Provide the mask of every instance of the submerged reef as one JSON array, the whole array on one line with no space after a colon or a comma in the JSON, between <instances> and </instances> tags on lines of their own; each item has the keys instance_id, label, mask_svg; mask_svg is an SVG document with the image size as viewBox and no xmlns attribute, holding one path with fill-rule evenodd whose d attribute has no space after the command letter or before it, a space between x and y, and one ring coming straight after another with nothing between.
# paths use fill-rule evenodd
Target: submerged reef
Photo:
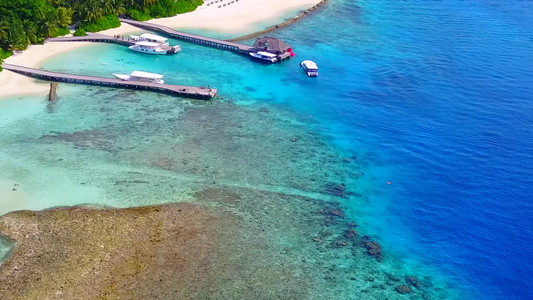
<instances>
[{"instance_id":1,"label":"submerged reef","mask_svg":"<svg viewBox=\"0 0 533 300\"><path fill-rule=\"evenodd\" d=\"M86 299L349 299L357 298L376 299L403 299L401 294L410 293L410 299L441 299L445 291L425 287L412 275L402 274L401 269L382 271L381 263L367 253L365 237L360 237L343 215L341 206L338 202L323 201L306 197L248 189L223 188L206 185L193 193L194 202L121 209L103 209L84 207L59 208L36 212L28 211L13 212L0 217L0 230L17 243L13 253L0 269L0 292L4 299L74 299L81 294Z\"/></svg>"}]
</instances>

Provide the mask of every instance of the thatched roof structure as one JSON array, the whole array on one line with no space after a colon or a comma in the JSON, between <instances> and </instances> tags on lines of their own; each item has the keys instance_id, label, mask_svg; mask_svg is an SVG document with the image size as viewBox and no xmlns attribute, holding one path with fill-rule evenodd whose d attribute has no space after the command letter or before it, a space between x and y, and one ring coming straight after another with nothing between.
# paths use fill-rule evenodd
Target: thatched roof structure
<instances>
[{"instance_id":1,"label":"thatched roof structure","mask_svg":"<svg viewBox=\"0 0 533 300\"><path fill-rule=\"evenodd\" d=\"M270 37L264 36L266 37L257 38L253 46L258 49L263 50L268 50L266 51L278 54L286 52L291 47L287 44L278 38Z\"/></svg>"}]
</instances>

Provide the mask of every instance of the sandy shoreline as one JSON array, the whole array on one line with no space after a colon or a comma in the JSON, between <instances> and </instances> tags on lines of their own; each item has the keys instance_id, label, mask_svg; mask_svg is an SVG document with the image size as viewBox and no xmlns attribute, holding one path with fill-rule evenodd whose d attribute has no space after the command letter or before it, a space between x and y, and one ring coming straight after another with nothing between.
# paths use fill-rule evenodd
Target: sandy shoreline
<instances>
[{"instance_id":1,"label":"sandy shoreline","mask_svg":"<svg viewBox=\"0 0 533 300\"><path fill-rule=\"evenodd\" d=\"M193 12L169 18L155 19L150 22L176 28L190 28L242 34L251 33L246 31L255 31L257 24L275 25L264 23L270 20L274 22L288 12L310 8L320 2L320 0L295 0L291 1L271 0L267 2L260 0L242 0L218 9L219 3L206 4L212 1L206 1L206 3ZM17 53L5 60L5 63L15 64L24 66L37 68L45 61L55 56L68 51L91 44L84 42L76 42L68 43L46 43L42 45L32 45L25 52ZM37 83L33 79L7 71L1 71L0 76L0 99L22 95L46 94L49 88L49 84ZM141 31L139 29L124 23L121 27L100 32L107 35L124 34ZM222 5L231 1L221 1Z\"/></svg>"},{"instance_id":2,"label":"sandy shoreline","mask_svg":"<svg viewBox=\"0 0 533 300\"><path fill-rule=\"evenodd\" d=\"M207 5L210 1L208 0L205 4L194 12L175 16L170 18L154 19L149 22L167 26L174 28L191 28L230 33L238 33L247 34L246 28L251 28L252 32L257 23L263 23L281 17L288 12L307 9L319 3L322 0L293 0L289 1L283 0L271 0L267 1L257 0L240 0L224 7L218 8L219 5L231 2L227 0Z\"/></svg>"}]
</instances>

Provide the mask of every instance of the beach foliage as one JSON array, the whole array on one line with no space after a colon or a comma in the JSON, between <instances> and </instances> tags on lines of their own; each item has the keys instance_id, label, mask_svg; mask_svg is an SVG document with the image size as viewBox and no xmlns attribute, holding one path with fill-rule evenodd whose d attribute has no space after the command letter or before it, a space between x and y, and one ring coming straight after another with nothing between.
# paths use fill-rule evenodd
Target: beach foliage
<instances>
[{"instance_id":1,"label":"beach foliage","mask_svg":"<svg viewBox=\"0 0 533 300\"><path fill-rule=\"evenodd\" d=\"M140 6L134 6L126 11L129 16L134 19L141 21L145 21L154 18L170 17L179 14L193 11L200 5L204 2L200 0L180 0L176 1L172 0L159 0L157 1L151 1L154 3L151 5L142 7Z\"/></svg>"},{"instance_id":2,"label":"beach foliage","mask_svg":"<svg viewBox=\"0 0 533 300\"><path fill-rule=\"evenodd\" d=\"M36 43L42 43L46 37L51 37L61 35L69 32L67 28L72 22L72 11L69 7L63 6L54 6L47 0L11 0L0 2L0 46L3 50L14 51L26 49L29 44Z\"/></svg>"},{"instance_id":3,"label":"beach foliage","mask_svg":"<svg viewBox=\"0 0 533 300\"><path fill-rule=\"evenodd\" d=\"M96 32L107 29L119 27L121 24L117 16L115 15L107 15L100 19L94 21L88 22L84 22L80 24L79 29L85 30L87 32Z\"/></svg>"},{"instance_id":4,"label":"beach foliage","mask_svg":"<svg viewBox=\"0 0 533 300\"><path fill-rule=\"evenodd\" d=\"M81 28L78 28L74 33L73 35L76 36L85 36L87 35L85 30Z\"/></svg>"},{"instance_id":5,"label":"beach foliage","mask_svg":"<svg viewBox=\"0 0 533 300\"><path fill-rule=\"evenodd\" d=\"M5 59L9 57L13 54L11 51L7 51L0 49L0 59Z\"/></svg>"},{"instance_id":6,"label":"beach foliage","mask_svg":"<svg viewBox=\"0 0 533 300\"><path fill-rule=\"evenodd\" d=\"M162 17L168 17L194 10L204 2L200 0L0 0L0 45L1 53L24 50L31 44L43 43L45 38L64 35L69 33L68 25L75 25L85 31L93 32L121 26L117 16L128 17L139 20L145 20ZM79 35L81 31L77 31Z\"/></svg>"},{"instance_id":7,"label":"beach foliage","mask_svg":"<svg viewBox=\"0 0 533 300\"><path fill-rule=\"evenodd\" d=\"M11 51L6 51L0 48L0 71L2 71L2 69L1 65L3 62L3 60L7 58L13 54Z\"/></svg>"}]
</instances>

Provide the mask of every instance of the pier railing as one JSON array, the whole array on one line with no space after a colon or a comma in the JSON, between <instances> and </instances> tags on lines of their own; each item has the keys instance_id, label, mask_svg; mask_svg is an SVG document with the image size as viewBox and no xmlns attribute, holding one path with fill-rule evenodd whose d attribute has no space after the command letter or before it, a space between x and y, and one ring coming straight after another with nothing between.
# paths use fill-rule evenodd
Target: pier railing
<instances>
[{"instance_id":1,"label":"pier railing","mask_svg":"<svg viewBox=\"0 0 533 300\"><path fill-rule=\"evenodd\" d=\"M111 36L95 33L87 33L87 36L81 36L61 37L49 38L45 41L50 42L100 42L113 43L128 46L134 45L136 41L120 36Z\"/></svg>"}]
</instances>

